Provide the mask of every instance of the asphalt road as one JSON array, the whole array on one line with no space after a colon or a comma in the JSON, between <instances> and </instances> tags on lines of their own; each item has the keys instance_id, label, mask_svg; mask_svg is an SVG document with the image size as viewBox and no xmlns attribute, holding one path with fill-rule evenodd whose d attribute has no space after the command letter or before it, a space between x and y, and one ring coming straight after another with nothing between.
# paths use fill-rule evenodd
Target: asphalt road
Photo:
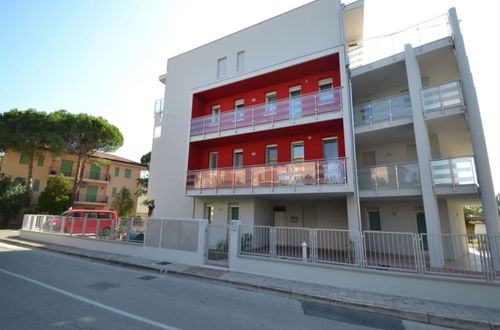
<instances>
[{"instance_id":1,"label":"asphalt road","mask_svg":"<svg viewBox=\"0 0 500 330\"><path fill-rule=\"evenodd\" d=\"M439 327L401 320L388 316L336 307L326 304L303 301L192 280L114 266L49 252L28 249L0 243L0 329L110 329L287 329L445 329Z\"/></svg>"}]
</instances>

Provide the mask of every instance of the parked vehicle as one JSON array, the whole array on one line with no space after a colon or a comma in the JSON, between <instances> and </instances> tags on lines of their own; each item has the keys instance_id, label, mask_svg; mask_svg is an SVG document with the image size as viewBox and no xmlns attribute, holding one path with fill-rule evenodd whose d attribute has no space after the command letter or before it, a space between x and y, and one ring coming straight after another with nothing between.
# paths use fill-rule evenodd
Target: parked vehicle
<instances>
[{"instance_id":1,"label":"parked vehicle","mask_svg":"<svg viewBox=\"0 0 500 330\"><path fill-rule=\"evenodd\" d=\"M64 226L63 230L67 233L80 234L95 234L101 236L109 236L112 228L114 227L118 219L116 211L98 210L83 210L75 209L64 212L59 219L57 216L50 225L53 227L55 232L60 232L62 226ZM62 225L63 221L65 225Z\"/></svg>"}]
</instances>

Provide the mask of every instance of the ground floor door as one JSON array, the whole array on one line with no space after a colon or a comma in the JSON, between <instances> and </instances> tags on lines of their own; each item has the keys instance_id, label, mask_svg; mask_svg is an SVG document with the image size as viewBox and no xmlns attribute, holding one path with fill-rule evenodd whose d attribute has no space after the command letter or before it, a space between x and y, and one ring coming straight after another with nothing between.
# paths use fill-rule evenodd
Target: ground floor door
<instances>
[{"instance_id":1,"label":"ground floor door","mask_svg":"<svg viewBox=\"0 0 500 330\"><path fill-rule=\"evenodd\" d=\"M426 234L427 233L426 226L425 217L425 213L423 212L417 212L416 217L417 223L417 227L418 233L422 234L422 233ZM423 244L424 250L428 251L428 246L427 235L423 235L422 241L423 239Z\"/></svg>"}]
</instances>

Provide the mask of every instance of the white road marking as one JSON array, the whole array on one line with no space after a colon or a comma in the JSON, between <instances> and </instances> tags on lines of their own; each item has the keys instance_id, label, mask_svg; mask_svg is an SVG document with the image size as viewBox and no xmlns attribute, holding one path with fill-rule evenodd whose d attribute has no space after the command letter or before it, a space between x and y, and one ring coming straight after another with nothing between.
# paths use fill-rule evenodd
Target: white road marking
<instances>
[{"instance_id":1,"label":"white road marking","mask_svg":"<svg viewBox=\"0 0 500 330\"><path fill-rule=\"evenodd\" d=\"M40 286L67 296L72 298L100 308L138 321L163 329L172 330L179 330L181 329L171 326L152 320L121 310L108 305L103 304L88 298L66 291L44 283L24 276L19 274L14 273L0 268L0 272L16 277Z\"/></svg>"}]
</instances>

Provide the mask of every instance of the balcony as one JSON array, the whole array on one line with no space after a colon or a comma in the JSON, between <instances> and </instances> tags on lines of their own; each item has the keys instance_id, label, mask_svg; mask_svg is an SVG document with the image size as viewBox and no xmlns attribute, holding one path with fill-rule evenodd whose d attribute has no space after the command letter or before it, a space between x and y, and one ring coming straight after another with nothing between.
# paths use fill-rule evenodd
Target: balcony
<instances>
[{"instance_id":1,"label":"balcony","mask_svg":"<svg viewBox=\"0 0 500 330\"><path fill-rule=\"evenodd\" d=\"M85 172L82 179L83 181L87 181L98 182L96 181L105 182L109 182L111 178L112 177L110 175L96 172ZM50 176L62 174L63 175L67 178L72 180L75 178L76 174L76 170L65 168L56 168L52 167L50 168L49 169L49 174Z\"/></svg>"},{"instance_id":2,"label":"balcony","mask_svg":"<svg viewBox=\"0 0 500 330\"><path fill-rule=\"evenodd\" d=\"M459 81L454 81L448 83L423 89L421 91L424 114L426 118L441 117L439 116L454 114L463 112L465 108L460 83Z\"/></svg>"},{"instance_id":3,"label":"balcony","mask_svg":"<svg viewBox=\"0 0 500 330\"><path fill-rule=\"evenodd\" d=\"M192 119L190 135L192 140L236 134L287 126L295 124L302 124L320 120L327 120L340 118L342 113L342 87L331 90L307 94L297 97L277 101L220 113L216 115L211 115Z\"/></svg>"},{"instance_id":4,"label":"balcony","mask_svg":"<svg viewBox=\"0 0 500 330\"><path fill-rule=\"evenodd\" d=\"M366 39L360 42L361 47L353 50L348 53L351 70L363 66L404 51L404 45L410 43L414 48L451 35L449 26L447 13L426 21L409 27L403 30L387 35Z\"/></svg>"},{"instance_id":5,"label":"balcony","mask_svg":"<svg viewBox=\"0 0 500 330\"><path fill-rule=\"evenodd\" d=\"M360 197L391 196L412 196L421 194L420 185L420 179L418 163L413 162L407 163L400 163L383 165L379 165L358 169L358 182L360 193Z\"/></svg>"},{"instance_id":6,"label":"balcony","mask_svg":"<svg viewBox=\"0 0 500 330\"><path fill-rule=\"evenodd\" d=\"M477 193L478 184L473 156L466 156L461 157L433 160L431 162L432 177L434 189L437 194Z\"/></svg>"},{"instance_id":7,"label":"balcony","mask_svg":"<svg viewBox=\"0 0 500 330\"><path fill-rule=\"evenodd\" d=\"M412 118L412 109L409 93L401 94L358 105L354 107L354 122L357 132L368 129L375 128L378 126L384 127L385 124L393 125L393 121L398 121L398 124L403 118ZM413 121L411 119L408 121L403 121L402 124ZM357 129L363 126L367 127L364 129Z\"/></svg>"},{"instance_id":8,"label":"balcony","mask_svg":"<svg viewBox=\"0 0 500 330\"><path fill-rule=\"evenodd\" d=\"M105 195L100 195L88 194L84 195L79 192L78 192L76 197L75 199L75 203L82 204L96 205L103 204L101 205L107 204L109 198Z\"/></svg>"},{"instance_id":9,"label":"balcony","mask_svg":"<svg viewBox=\"0 0 500 330\"><path fill-rule=\"evenodd\" d=\"M228 168L188 171L186 187L188 195L237 195L281 192L285 193L302 192L344 192L346 187L346 158L284 163L268 165L249 166L238 168Z\"/></svg>"}]
</instances>

